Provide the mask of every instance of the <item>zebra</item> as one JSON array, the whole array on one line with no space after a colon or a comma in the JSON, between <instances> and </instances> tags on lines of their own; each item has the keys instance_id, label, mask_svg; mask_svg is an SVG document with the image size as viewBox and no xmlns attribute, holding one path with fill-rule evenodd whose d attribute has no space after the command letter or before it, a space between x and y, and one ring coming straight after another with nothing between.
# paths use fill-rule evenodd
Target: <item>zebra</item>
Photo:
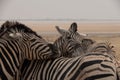
<instances>
[{"instance_id":1,"label":"zebra","mask_svg":"<svg viewBox=\"0 0 120 80\"><path fill-rule=\"evenodd\" d=\"M87 53L80 56L70 58L64 57L59 57L59 58L41 61L40 60L26 61L21 69L22 76L22 80L119 80L117 76L116 65L115 66L116 61L114 59L113 50L111 46L104 43L98 43L97 46L91 47L95 49L100 49L101 46L103 50L98 50L95 52L87 52ZM108 51L109 50L111 51Z\"/></svg>"},{"instance_id":2,"label":"zebra","mask_svg":"<svg viewBox=\"0 0 120 80\"><path fill-rule=\"evenodd\" d=\"M56 50L57 52L55 53L59 53L59 57L63 56L64 57L74 57L79 56L85 53L86 53L86 52L90 45L91 45L96 42L94 40L85 38L86 37L82 35L77 32L77 24L76 23L72 23L69 29L69 30L60 29L59 27L56 27L57 31L62 35L57 39L56 39L54 43L53 42L54 46L58 49ZM75 49L76 48L78 49ZM78 51L75 51L76 50Z\"/></svg>"},{"instance_id":3,"label":"zebra","mask_svg":"<svg viewBox=\"0 0 120 80\"><path fill-rule=\"evenodd\" d=\"M105 46L106 46L107 47L106 51L107 50L107 51L111 51L110 50L110 48L107 46L105 45L107 44L101 43L99 44L95 42L97 41L95 41L91 39L81 37L80 40L81 38L81 44L78 46L79 48L80 49L76 49L76 52L74 48L76 48L75 46L73 49L73 47L75 44L73 46L71 45L75 42L75 43L79 40L78 37L77 39L78 35L74 34L75 29L73 28L78 28L73 26L77 25L76 26L78 25L75 23L73 23L69 29L68 31L63 29L61 29L58 27L56 27L56 28L60 34L62 34L61 38L62 36L63 38L59 40L59 39L55 41L55 46L57 47L59 55L61 55L65 57L69 57L67 56L72 57L78 56L84 54L88 52L92 52L94 51L89 49L92 49L97 50L93 52L105 52L105 50L104 49L101 48ZM70 39L76 40L76 42L75 41L70 45L70 43L66 43L68 42L65 40ZM72 48L66 48L61 46L64 46L66 44L70 46L67 46ZM118 74L120 74L120 70L118 69L120 69L118 65L117 72L118 70ZM98 44L96 45L99 47L97 48L98 47L95 48L94 48L96 44ZM76 37L75 39L74 36ZM104 45L104 46L100 46L103 45ZM72 35L73 33L74 35ZM96 43L95 45L94 43ZM92 45L93 43L94 45ZM113 47L112 45L111 49L112 47ZM77 32L77 29L76 30ZM107 49L109 49L109 50L108 50ZM104 51L101 51L102 50Z\"/></svg>"},{"instance_id":4,"label":"zebra","mask_svg":"<svg viewBox=\"0 0 120 80\"><path fill-rule=\"evenodd\" d=\"M19 79L21 72L20 74L20 69L24 60L26 59L31 60L44 60L53 58L54 54L54 49L53 45L45 41L45 39L44 39L34 31L26 26L26 25L23 24L18 22L6 21L0 28L0 80L19 80Z\"/></svg>"}]
</instances>

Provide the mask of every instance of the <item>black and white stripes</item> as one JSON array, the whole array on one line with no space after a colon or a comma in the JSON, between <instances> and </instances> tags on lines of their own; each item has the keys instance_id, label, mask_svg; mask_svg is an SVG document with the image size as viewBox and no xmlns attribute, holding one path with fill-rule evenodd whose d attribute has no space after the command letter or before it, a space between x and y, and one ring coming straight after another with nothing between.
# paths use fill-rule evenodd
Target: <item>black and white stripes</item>
<instances>
[{"instance_id":1,"label":"black and white stripes","mask_svg":"<svg viewBox=\"0 0 120 80\"><path fill-rule=\"evenodd\" d=\"M116 74L116 66L114 64L114 60L111 59L107 53L103 54L103 53L90 53L77 57L71 58L67 58L61 57L53 60L49 60L43 61L42 62L38 60L29 62L26 63L30 63L25 67L24 68L22 74L22 80L110 80L118 80Z\"/></svg>"}]
</instances>

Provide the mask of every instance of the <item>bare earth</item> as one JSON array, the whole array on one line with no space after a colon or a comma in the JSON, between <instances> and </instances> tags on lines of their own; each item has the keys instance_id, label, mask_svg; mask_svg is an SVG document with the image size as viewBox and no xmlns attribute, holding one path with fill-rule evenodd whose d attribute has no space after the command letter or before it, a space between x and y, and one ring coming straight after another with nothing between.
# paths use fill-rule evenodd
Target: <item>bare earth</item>
<instances>
[{"instance_id":1,"label":"bare earth","mask_svg":"<svg viewBox=\"0 0 120 80\"><path fill-rule=\"evenodd\" d=\"M117 59L119 59L120 61L120 23L93 23L95 22L91 23L87 23L83 22L84 23L78 22L77 21L78 26L78 30L80 33L84 33L88 34L89 38L95 39L98 42L104 42L108 41L111 42L112 46L113 45L116 52ZM57 31L56 32L55 26L59 26L64 29L68 29L72 22L70 21L66 22L62 21L21 21L19 22L23 23L31 28L36 31L47 40L50 42L53 42L56 38L60 36ZM0 24L1 24L5 21L1 21Z\"/></svg>"}]
</instances>

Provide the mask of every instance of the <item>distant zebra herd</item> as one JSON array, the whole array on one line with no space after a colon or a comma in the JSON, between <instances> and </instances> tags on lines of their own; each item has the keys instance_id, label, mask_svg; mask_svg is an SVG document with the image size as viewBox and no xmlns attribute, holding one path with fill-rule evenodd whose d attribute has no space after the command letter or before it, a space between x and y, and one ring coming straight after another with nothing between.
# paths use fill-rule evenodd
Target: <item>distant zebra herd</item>
<instances>
[{"instance_id":1,"label":"distant zebra herd","mask_svg":"<svg viewBox=\"0 0 120 80\"><path fill-rule=\"evenodd\" d=\"M56 30L62 35L52 43L48 42L39 35L34 31L22 23L10 21L7 21L1 25L0 30L0 80L120 80L120 62L116 59L115 52L112 45L108 42L98 43L84 35L79 34L77 30L77 24L73 22L68 30L61 29L57 26L56 25Z\"/></svg>"}]
</instances>

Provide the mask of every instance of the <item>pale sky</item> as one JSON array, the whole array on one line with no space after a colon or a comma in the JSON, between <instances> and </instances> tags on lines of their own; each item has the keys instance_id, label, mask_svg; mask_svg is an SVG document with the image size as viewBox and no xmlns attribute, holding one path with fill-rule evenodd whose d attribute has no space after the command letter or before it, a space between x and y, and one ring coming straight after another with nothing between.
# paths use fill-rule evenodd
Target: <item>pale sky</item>
<instances>
[{"instance_id":1,"label":"pale sky","mask_svg":"<svg viewBox=\"0 0 120 80\"><path fill-rule=\"evenodd\" d=\"M0 20L5 19L38 19L84 19L82 20L86 19L93 20L91 19L105 20L103 19L112 20L120 20L120 0L0 0Z\"/></svg>"}]
</instances>

